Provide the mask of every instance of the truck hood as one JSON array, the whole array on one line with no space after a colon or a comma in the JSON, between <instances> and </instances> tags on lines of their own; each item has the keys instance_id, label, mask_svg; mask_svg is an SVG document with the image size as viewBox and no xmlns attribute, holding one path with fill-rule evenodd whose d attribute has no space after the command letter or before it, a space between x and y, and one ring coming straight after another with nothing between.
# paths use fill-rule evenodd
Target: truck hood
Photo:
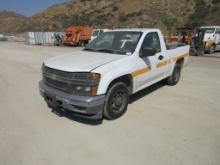
<instances>
[{"instance_id":1,"label":"truck hood","mask_svg":"<svg viewBox=\"0 0 220 165\"><path fill-rule=\"evenodd\" d=\"M48 67L59 70L70 72L89 72L103 65L114 61L122 58L127 57L122 55L117 55L113 54L96 52L84 51L77 51L79 52L75 52L61 56L54 57L44 61L44 64Z\"/></svg>"}]
</instances>

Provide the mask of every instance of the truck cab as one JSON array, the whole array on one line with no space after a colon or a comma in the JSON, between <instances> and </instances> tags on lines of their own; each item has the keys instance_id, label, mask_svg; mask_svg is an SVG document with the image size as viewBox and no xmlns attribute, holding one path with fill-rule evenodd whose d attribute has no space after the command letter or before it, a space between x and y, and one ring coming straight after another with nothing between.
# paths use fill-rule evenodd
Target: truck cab
<instances>
[{"instance_id":1,"label":"truck cab","mask_svg":"<svg viewBox=\"0 0 220 165\"><path fill-rule=\"evenodd\" d=\"M65 55L45 60L42 67L43 80L39 82L40 93L44 98L49 107L71 112L76 115L81 117L93 119L100 119L105 118L111 120L118 118L126 112L130 96L145 88L162 80L166 80L167 84L173 86L179 82L182 68L187 64L189 53L189 46L180 45L172 48L166 44L163 35L159 29L118 29L106 32L95 40L88 44L83 50Z\"/></svg>"},{"instance_id":2,"label":"truck cab","mask_svg":"<svg viewBox=\"0 0 220 165\"><path fill-rule=\"evenodd\" d=\"M65 31L64 40L63 38L63 43L64 45L77 46L85 45L90 41L92 33L92 28L85 26L72 26L68 27Z\"/></svg>"},{"instance_id":3,"label":"truck cab","mask_svg":"<svg viewBox=\"0 0 220 165\"><path fill-rule=\"evenodd\" d=\"M211 54L215 52L215 51L219 51L220 49L220 26L204 26L199 29L205 30L204 43L205 41L205 48L206 52L210 53Z\"/></svg>"}]
</instances>

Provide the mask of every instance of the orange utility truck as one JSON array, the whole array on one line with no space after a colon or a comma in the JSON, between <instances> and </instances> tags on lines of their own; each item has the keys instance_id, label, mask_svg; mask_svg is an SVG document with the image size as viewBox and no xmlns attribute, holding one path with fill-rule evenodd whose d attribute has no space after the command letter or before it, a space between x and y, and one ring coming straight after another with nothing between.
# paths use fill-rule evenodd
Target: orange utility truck
<instances>
[{"instance_id":1,"label":"orange utility truck","mask_svg":"<svg viewBox=\"0 0 220 165\"><path fill-rule=\"evenodd\" d=\"M91 38L92 34L92 28L84 26L71 26L69 27L65 30L65 34L63 42L63 44L73 46L78 46L87 44Z\"/></svg>"}]
</instances>

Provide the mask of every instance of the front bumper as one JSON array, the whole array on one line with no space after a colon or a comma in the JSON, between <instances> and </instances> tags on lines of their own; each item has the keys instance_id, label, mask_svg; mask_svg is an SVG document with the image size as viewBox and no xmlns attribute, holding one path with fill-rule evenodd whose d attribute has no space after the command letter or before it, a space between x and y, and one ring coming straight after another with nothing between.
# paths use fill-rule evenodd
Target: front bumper
<instances>
[{"instance_id":1,"label":"front bumper","mask_svg":"<svg viewBox=\"0 0 220 165\"><path fill-rule=\"evenodd\" d=\"M91 119L102 119L105 99L105 95L103 95L92 97L76 96L62 92L47 85L42 81L40 81L39 84L39 88L41 96L44 97L45 100L50 108L55 109L60 109L65 111L69 111L75 115L81 117Z\"/></svg>"}]
</instances>

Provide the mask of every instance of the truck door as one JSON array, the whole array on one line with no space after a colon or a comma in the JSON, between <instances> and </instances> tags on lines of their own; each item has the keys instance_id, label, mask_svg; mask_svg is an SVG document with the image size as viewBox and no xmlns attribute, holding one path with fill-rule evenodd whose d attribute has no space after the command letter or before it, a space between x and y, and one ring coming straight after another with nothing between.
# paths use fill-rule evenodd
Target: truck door
<instances>
[{"instance_id":1,"label":"truck door","mask_svg":"<svg viewBox=\"0 0 220 165\"><path fill-rule=\"evenodd\" d=\"M156 54L152 56L143 57L139 57L138 60L138 65L140 73L142 73L137 76L137 88L142 89L145 87L149 86L151 84L155 83L155 82L163 79L166 75L166 73L168 69L168 61L166 55L166 51L162 48L159 36L157 32L151 32L146 35L141 47L140 51L147 47L148 48L152 48L156 49Z\"/></svg>"}]
</instances>

